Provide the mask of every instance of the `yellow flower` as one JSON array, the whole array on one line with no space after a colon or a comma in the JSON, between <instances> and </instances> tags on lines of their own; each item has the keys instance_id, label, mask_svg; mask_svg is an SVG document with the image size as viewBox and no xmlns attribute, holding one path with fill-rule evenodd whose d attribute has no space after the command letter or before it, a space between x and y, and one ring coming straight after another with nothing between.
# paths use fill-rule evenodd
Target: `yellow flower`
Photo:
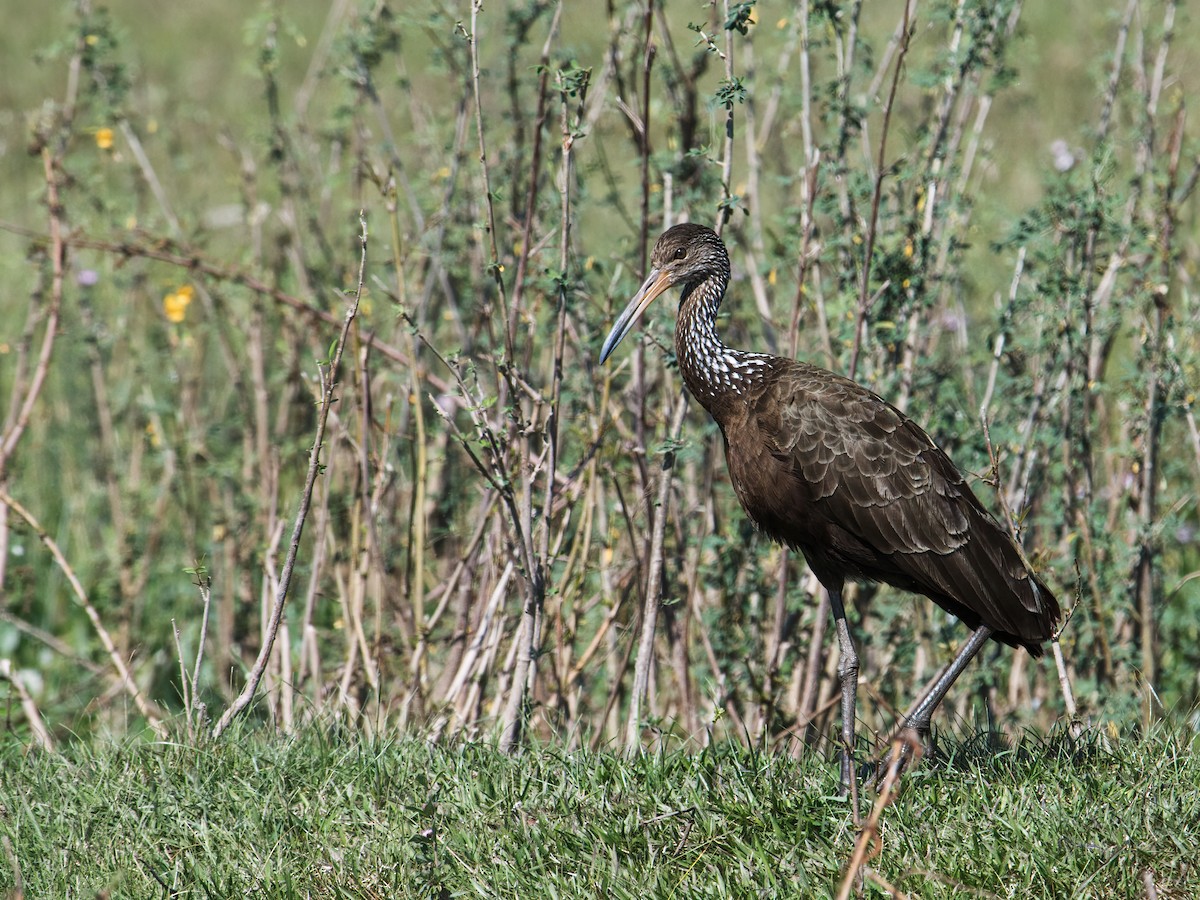
<instances>
[{"instance_id":1,"label":"yellow flower","mask_svg":"<svg viewBox=\"0 0 1200 900\"><path fill-rule=\"evenodd\" d=\"M98 128L95 134L95 139L97 147L102 150L111 150L114 144L114 133L112 129L107 127Z\"/></svg>"},{"instance_id":2,"label":"yellow flower","mask_svg":"<svg viewBox=\"0 0 1200 900\"><path fill-rule=\"evenodd\" d=\"M187 307L194 297L194 288L190 285L184 285L165 295L163 301L164 314L169 321L177 324L184 321Z\"/></svg>"}]
</instances>

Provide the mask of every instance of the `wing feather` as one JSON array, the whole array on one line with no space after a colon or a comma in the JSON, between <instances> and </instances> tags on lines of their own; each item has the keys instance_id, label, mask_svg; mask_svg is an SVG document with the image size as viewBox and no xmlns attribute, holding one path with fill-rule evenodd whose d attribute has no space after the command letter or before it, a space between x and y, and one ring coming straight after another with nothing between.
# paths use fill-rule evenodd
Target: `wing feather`
<instances>
[{"instance_id":1,"label":"wing feather","mask_svg":"<svg viewBox=\"0 0 1200 900\"><path fill-rule=\"evenodd\" d=\"M823 560L827 570L860 575L920 591L972 624L985 621L1011 642L1024 643L1032 650L1050 635L1060 613L1052 594L1028 570L1007 533L974 496L958 469L918 425L886 401L854 382L799 362L781 370L772 390L759 396L750 408L753 425L788 484L798 515L818 517L825 525L823 532L811 523L799 523L790 531L777 521L775 529L785 541L790 533L832 535L829 547L801 546L811 562ZM772 521L785 519L788 510L779 510Z\"/></svg>"}]
</instances>

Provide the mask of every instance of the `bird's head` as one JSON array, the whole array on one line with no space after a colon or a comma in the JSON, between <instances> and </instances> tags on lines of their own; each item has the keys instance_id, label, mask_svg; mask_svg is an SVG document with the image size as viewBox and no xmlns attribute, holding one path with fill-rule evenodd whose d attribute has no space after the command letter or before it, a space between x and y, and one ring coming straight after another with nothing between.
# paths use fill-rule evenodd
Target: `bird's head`
<instances>
[{"instance_id":1,"label":"bird's head","mask_svg":"<svg viewBox=\"0 0 1200 900\"><path fill-rule=\"evenodd\" d=\"M671 228L658 239L651 256L651 268L644 282L617 319L601 349L600 362L604 363L653 300L670 288L681 285L695 285L712 276L729 277L728 254L720 238L712 229L693 223L684 223Z\"/></svg>"}]
</instances>

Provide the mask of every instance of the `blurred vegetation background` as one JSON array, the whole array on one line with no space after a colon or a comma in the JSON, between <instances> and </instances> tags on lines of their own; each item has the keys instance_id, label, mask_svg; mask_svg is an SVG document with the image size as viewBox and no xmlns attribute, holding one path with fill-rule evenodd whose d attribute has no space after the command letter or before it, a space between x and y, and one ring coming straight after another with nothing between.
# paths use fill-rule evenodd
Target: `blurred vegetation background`
<instances>
[{"instance_id":1,"label":"blurred vegetation background","mask_svg":"<svg viewBox=\"0 0 1200 900\"><path fill-rule=\"evenodd\" d=\"M234 700L263 644L298 508L332 346L358 283L361 210L368 227L365 275L282 621L254 714L286 730L314 717L361 728L598 746L733 740L797 750L824 742L836 709L836 654L818 589L800 561L757 536L735 505L715 427L694 403L683 413L666 303L606 368L595 365L601 338L640 280L650 244L667 223L723 216L736 274L722 324L729 344L798 356L856 376L916 418L949 451L990 509L1014 522L1035 565L1071 611L1060 645L1081 717L1120 732L1164 716L1191 730L1200 722L1200 547L1197 542L1197 143L1185 100L1195 94L1200 35L1193 11L1173 3L933 2L898 4L609 3L605 8L529 3L334 3L53 4L27 9L0 33L0 448L0 658L10 727L25 740L55 741L155 727L198 735ZM866 585L851 602L862 653L865 728L883 734L966 632L928 601ZM939 727L1051 728L1067 709L1054 664L998 648L983 655L948 697ZM662 601L645 696L632 680L647 596Z\"/></svg>"}]
</instances>

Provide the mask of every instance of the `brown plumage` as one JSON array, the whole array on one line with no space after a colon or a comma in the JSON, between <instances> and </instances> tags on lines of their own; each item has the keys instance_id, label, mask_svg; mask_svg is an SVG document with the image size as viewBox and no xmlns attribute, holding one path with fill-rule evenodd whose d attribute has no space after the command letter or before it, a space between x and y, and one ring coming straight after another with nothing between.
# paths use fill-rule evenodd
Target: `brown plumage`
<instances>
[{"instance_id":1,"label":"brown plumage","mask_svg":"<svg viewBox=\"0 0 1200 900\"><path fill-rule=\"evenodd\" d=\"M841 594L846 578L876 580L927 596L975 630L970 640L935 686L917 702L904 724L927 733L930 715L956 677L989 637L1040 656L1062 613L1052 592L1028 567L1008 534L980 503L950 459L917 424L872 391L844 377L806 363L727 348L716 334L715 318L730 276L729 258L722 241L709 227L682 223L662 234L653 251L649 276L615 324L600 352L604 361L653 299L675 285L683 287L674 339L680 368L691 394L712 414L723 434L731 482L746 513L770 537L801 551L830 596L842 654L839 670L843 692L843 787L851 787L857 659L845 620Z\"/></svg>"}]
</instances>

